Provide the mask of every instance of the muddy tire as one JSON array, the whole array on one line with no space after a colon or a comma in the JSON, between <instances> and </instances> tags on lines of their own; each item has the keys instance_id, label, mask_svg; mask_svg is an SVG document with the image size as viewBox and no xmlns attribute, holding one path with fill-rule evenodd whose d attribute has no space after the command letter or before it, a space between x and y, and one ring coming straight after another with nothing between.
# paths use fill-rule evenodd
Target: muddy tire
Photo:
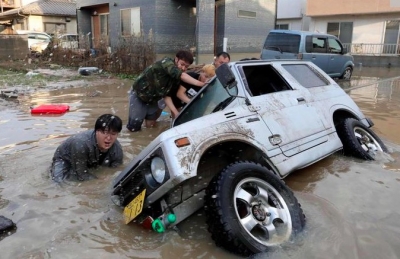
<instances>
[{"instance_id":1,"label":"muddy tire","mask_svg":"<svg viewBox=\"0 0 400 259\"><path fill-rule=\"evenodd\" d=\"M247 256L280 246L302 230L305 224L305 217L301 207L291 190L277 177L269 170L261 165L250 162L237 162L228 166L213 178L206 190L205 201L205 210L208 228L216 245L236 254Z\"/></svg>"},{"instance_id":2,"label":"muddy tire","mask_svg":"<svg viewBox=\"0 0 400 259\"><path fill-rule=\"evenodd\" d=\"M345 71L343 73L340 77L340 79L349 80L350 80L352 75L353 69L350 67L346 67Z\"/></svg>"},{"instance_id":3,"label":"muddy tire","mask_svg":"<svg viewBox=\"0 0 400 259\"><path fill-rule=\"evenodd\" d=\"M341 121L337 127L337 132L340 138L343 145L343 150L345 155L360 158L366 160L373 160L376 155L376 152L380 151L383 152L388 152L386 147L381 140L372 130L368 128L361 122L355 119L351 118L347 118Z\"/></svg>"}]
</instances>

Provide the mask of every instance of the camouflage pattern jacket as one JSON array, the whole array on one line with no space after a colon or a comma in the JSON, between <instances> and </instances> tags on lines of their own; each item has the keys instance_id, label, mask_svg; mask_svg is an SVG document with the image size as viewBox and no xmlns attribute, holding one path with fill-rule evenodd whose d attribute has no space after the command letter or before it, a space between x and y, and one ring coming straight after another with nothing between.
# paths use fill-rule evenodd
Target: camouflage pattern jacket
<instances>
[{"instance_id":1,"label":"camouflage pattern jacket","mask_svg":"<svg viewBox=\"0 0 400 259\"><path fill-rule=\"evenodd\" d=\"M178 88L180 84L180 79L182 72L175 64L174 60L170 58L166 57L161 60L157 61L153 64L148 67L141 73L132 86L132 88L143 102L151 104L156 102L166 96L169 91L173 88Z\"/></svg>"}]
</instances>

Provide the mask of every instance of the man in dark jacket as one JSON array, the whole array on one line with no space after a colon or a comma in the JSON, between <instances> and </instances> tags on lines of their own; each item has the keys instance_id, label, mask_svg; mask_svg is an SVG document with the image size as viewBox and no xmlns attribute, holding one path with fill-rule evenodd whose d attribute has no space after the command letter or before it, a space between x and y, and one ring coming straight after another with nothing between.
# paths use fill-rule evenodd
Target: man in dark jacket
<instances>
[{"instance_id":1,"label":"man in dark jacket","mask_svg":"<svg viewBox=\"0 0 400 259\"><path fill-rule=\"evenodd\" d=\"M63 181L64 179L81 181L96 178L93 174L89 173L89 168L95 168L99 165L113 167L120 165L123 161L123 151L117 137L122 128L122 121L118 116L110 114L103 114L96 121L94 129L87 130L72 136L67 139L56 149L50 171L53 180L57 182Z\"/></svg>"},{"instance_id":2,"label":"man in dark jacket","mask_svg":"<svg viewBox=\"0 0 400 259\"><path fill-rule=\"evenodd\" d=\"M162 109L158 105L158 101L162 100L168 93L171 89L179 87L181 81L200 87L204 86L204 83L193 78L186 73L185 72L189 66L193 63L193 55L188 51L182 50L177 52L175 58L173 59L167 57L155 62L144 70L133 83L129 101L129 117L127 125L127 129L131 131L139 131L144 120L145 120L146 127L152 127L161 114Z\"/></svg>"}]
</instances>

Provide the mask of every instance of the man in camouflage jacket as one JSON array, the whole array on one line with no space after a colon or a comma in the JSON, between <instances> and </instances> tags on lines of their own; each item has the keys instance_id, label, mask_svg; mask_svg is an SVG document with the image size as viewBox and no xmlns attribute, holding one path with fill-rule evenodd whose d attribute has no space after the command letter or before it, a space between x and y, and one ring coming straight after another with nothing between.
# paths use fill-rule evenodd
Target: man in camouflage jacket
<instances>
[{"instance_id":1,"label":"man in camouflage jacket","mask_svg":"<svg viewBox=\"0 0 400 259\"><path fill-rule=\"evenodd\" d=\"M133 83L129 101L129 116L127 125L127 129L131 131L139 131L144 120L146 127L153 127L156 121L159 117L163 108L158 106L158 101L159 101L166 97L170 90L179 87L181 81L200 87L204 86L204 83L193 78L186 73L185 72L189 66L193 63L193 56L190 51L181 50L176 53L175 59L173 59L166 57L156 62L145 69Z\"/></svg>"}]
</instances>

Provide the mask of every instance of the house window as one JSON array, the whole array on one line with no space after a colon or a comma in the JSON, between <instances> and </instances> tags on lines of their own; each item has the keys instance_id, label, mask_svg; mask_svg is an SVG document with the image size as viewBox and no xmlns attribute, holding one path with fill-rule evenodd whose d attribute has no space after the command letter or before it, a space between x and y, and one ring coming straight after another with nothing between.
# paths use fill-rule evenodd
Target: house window
<instances>
[{"instance_id":1,"label":"house window","mask_svg":"<svg viewBox=\"0 0 400 259\"><path fill-rule=\"evenodd\" d=\"M243 10L238 10L238 17L245 18L256 18L256 12Z\"/></svg>"},{"instance_id":2,"label":"house window","mask_svg":"<svg viewBox=\"0 0 400 259\"><path fill-rule=\"evenodd\" d=\"M394 54L398 53L398 47L397 45L400 41L399 31L399 27L400 21L398 20L393 20L389 21L386 21L385 35L384 40L384 46L383 53L390 54Z\"/></svg>"},{"instance_id":3,"label":"house window","mask_svg":"<svg viewBox=\"0 0 400 259\"><path fill-rule=\"evenodd\" d=\"M352 42L353 22L340 22L338 23L328 23L327 28L327 33L335 36L339 38L341 42L346 43L350 43Z\"/></svg>"},{"instance_id":4,"label":"house window","mask_svg":"<svg viewBox=\"0 0 400 259\"><path fill-rule=\"evenodd\" d=\"M99 15L100 21L100 34L103 35L107 35L109 34L108 29L108 21L109 15L107 14L101 14Z\"/></svg>"},{"instance_id":5,"label":"house window","mask_svg":"<svg viewBox=\"0 0 400 259\"><path fill-rule=\"evenodd\" d=\"M45 32L51 35L66 33L66 24L54 23L44 23L44 32Z\"/></svg>"},{"instance_id":6,"label":"house window","mask_svg":"<svg viewBox=\"0 0 400 259\"><path fill-rule=\"evenodd\" d=\"M276 24L275 27L275 29L288 30L289 30L289 24Z\"/></svg>"},{"instance_id":7,"label":"house window","mask_svg":"<svg viewBox=\"0 0 400 259\"><path fill-rule=\"evenodd\" d=\"M141 26L140 21L141 23L140 14L140 8L133 8L129 9L122 9L121 12L121 32L123 36L139 34L141 31Z\"/></svg>"}]
</instances>

